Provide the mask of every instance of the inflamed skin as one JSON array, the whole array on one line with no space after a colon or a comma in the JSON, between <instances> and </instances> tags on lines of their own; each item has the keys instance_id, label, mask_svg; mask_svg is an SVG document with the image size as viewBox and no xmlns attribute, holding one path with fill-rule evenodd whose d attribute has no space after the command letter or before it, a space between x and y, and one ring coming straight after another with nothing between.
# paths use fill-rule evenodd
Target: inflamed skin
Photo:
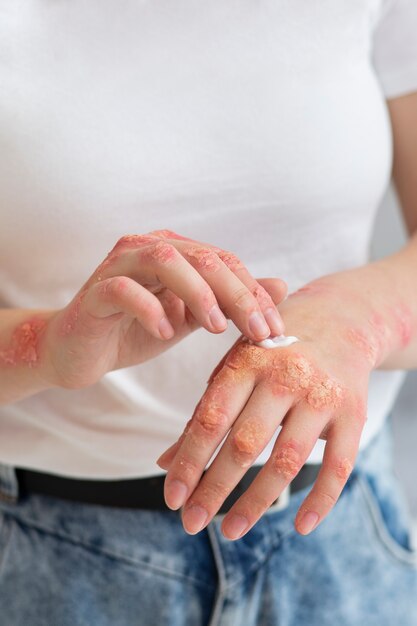
<instances>
[{"instance_id":1,"label":"inflamed skin","mask_svg":"<svg viewBox=\"0 0 417 626\"><path fill-rule=\"evenodd\" d=\"M217 512L224 500L270 441L278 427L282 427L270 457L251 485L223 519L222 530L227 538L236 539L244 535L278 497L300 470L320 437L326 441L322 469L311 491L299 509L295 522L298 531L304 535L314 529L333 507L352 471L366 417L367 389L370 372L377 367L395 367L398 361L417 353L416 331L417 301L407 300L394 283L385 265L377 263L358 270L332 275L311 283L291 295L279 308L286 326L286 334L300 341L273 347L273 340L258 345L242 336L222 359L210 377L207 389L180 439L159 458L158 464L168 471L165 486L166 503L173 509L183 507L183 522L186 532L195 533L205 527ZM411 290L411 280L403 291ZM214 461L213 455L222 443Z\"/></svg>"}]
</instances>

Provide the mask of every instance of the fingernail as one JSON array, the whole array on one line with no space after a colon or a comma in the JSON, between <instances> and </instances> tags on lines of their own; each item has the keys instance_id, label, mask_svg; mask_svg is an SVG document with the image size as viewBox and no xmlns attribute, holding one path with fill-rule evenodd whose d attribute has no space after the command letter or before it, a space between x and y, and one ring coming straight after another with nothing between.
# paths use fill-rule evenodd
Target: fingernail
<instances>
[{"instance_id":1,"label":"fingernail","mask_svg":"<svg viewBox=\"0 0 417 626\"><path fill-rule=\"evenodd\" d=\"M211 309L209 313L209 318L212 325L216 330L224 330L227 326L227 321L225 317L218 306L214 305Z\"/></svg>"},{"instance_id":2,"label":"fingernail","mask_svg":"<svg viewBox=\"0 0 417 626\"><path fill-rule=\"evenodd\" d=\"M307 534L311 532L314 528L319 520L319 516L316 512L308 511L301 519L300 523L298 525L298 529L301 534Z\"/></svg>"},{"instance_id":3,"label":"fingernail","mask_svg":"<svg viewBox=\"0 0 417 626\"><path fill-rule=\"evenodd\" d=\"M196 534L203 528L208 517L208 512L203 508L197 505L193 505L186 510L183 515L183 523L186 531L190 534Z\"/></svg>"},{"instance_id":4,"label":"fingernail","mask_svg":"<svg viewBox=\"0 0 417 626\"><path fill-rule=\"evenodd\" d=\"M187 494L187 488L185 484L177 480L173 480L167 485L165 498L168 507L174 510L178 509L182 506L185 501Z\"/></svg>"},{"instance_id":5,"label":"fingernail","mask_svg":"<svg viewBox=\"0 0 417 626\"><path fill-rule=\"evenodd\" d=\"M160 335L161 335L163 339L170 339L174 334L174 330L168 319L164 317L161 320L158 327Z\"/></svg>"},{"instance_id":6,"label":"fingernail","mask_svg":"<svg viewBox=\"0 0 417 626\"><path fill-rule=\"evenodd\" d=\"M256 336L265 338L270 335L270 330L267 324L264 319L259 312L253 312L249 318L249 327L252 334Z\"/></svg>"},{"instance_id":7,"label":"fingernail","mask_svg":"<svg viewBox=\"0 0 417 626\"><path fill-rule=\"evenodd\" d=\"M274 335L280 335L284 333L284 326L282 321L276 309L271 307L264 311L264 316L268 325L270 329Z\"/></svg>"},{"instance_id":8,"label":"fingernail","mask_svg":"<svg viewBox=\"0 0 417 626\"><path fill-rule=\"evenodd\" d=\"M237 539L241 536L249 525L248 520L244 517L240 515L232 515L230 519L228 519L226 524L223 533L226 537L232 540Z\"/></svg>"}]
</instances>

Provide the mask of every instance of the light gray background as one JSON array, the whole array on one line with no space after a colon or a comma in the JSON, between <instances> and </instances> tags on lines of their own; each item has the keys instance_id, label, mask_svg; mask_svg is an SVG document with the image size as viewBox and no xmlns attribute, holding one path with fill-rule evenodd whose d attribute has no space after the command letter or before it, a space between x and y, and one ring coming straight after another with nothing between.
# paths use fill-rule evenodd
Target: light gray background
<instances>
[{"instance_id":1,"label":"light gray background","mask_svg":"<svg viewBox=\"0 0 417 626\"><path fill-rule=\"evenodd\" d=\"M417 488L415 479L417 468L416 450L417 438L417 371L411 371L407 376L394 408L394 438L396 471L403 483L409 500L411 510L417 523ZM394 192L390 189L382 204L376 221L372 252L373 258L379 258L396 251L406 242L405 230Z\"/></svg>"}]
</instances>

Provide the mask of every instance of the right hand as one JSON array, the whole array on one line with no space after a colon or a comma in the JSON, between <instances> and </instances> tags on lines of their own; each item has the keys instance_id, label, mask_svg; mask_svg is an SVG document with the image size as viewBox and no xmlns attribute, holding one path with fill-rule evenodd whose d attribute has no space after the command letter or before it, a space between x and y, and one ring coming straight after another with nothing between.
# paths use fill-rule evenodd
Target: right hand
<instances>
[{"instance_id":1,"label":"right hand","mask_svg":"<svg viewBox=\"0 0 417 626\"><path fill-rule=\"evenodd\" d=\"M284 327L275 305L282 301L286 294L286 284L280 279L255 279L235 255L216 247L179 236L169 231L155 231L146 235L132 235L121 238L67 307L53 314L46 327L42 346L46 361L46 374L49 384L67 388L80 388L96 383L106 372L141 363L158 355L200 326L213 333L223 332L227 326L226 316L230 318L245 336L255 341L283 333Z\"/></svg>"}]
</instances>

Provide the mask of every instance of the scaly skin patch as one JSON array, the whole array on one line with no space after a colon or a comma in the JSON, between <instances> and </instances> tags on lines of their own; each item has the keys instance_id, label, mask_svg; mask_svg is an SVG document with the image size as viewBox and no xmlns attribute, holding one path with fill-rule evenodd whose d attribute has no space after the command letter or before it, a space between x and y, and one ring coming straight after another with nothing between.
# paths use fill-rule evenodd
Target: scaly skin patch
<instances>
[{"instance_id":1,"label":"scaly skin patch","mask_svg":"<svg viewBox=\"0 0 417 626\"><path fill-rule=\"evenodd\" d=\"M342 460L339 463L336 468L336 473L339 478L345 482L349 477L352 471L353 467L349 459L346 458Z\"/></svg>"},{"instance_id":2,"label":"scaly skin patch","mask_svg":"<svg viewBox=\"0 0 417 626\"><path fill-rule=\"evenodd\" d=\"M111 266L115 264L118 259L120 258L121 254L113 251L111 251L104 260L99 266L95 272L92 278L98 281L102 281L104 272L108 270ZM92 280L88 282L93 282Z\"/></svg>"},{"instance_id":3,"label":"scaly skin patch","mask_svg":"<svg viewBox=\"0 0 417 626\"><path fill-rule=\"evenodd\" d=\"M252 293L257 300L261 308L271 307L272 306L270 297L266 291L262 286L258 285L253 289Z\"/></svg>"},{"instance_id":4,"label":"scaly skin patch","mask_svg":"<svg viewBox=\"0 0 417 626\"><path fill-rule=\"evenodd\" d=\"M368 334L359 329L348 329L347 334L347 339L352 343L356 345L359 350L371 367L375 366L379 358L379 354L380 348L370 333Z\"/></svg>"},{"instance_id":5,"label":"scaly skin patch","mask_svg":"<svg viewBox=\"0 0 417 626\"><path fill-rule=\"evenodd\" d=\"M314 375L314 370L308 359L303 355L295 353L287 353L273 356L273 363L275 374L275 381L286 387L292 392L296 392L302 389L307 389L311 386Z\"/></svg>"},{"instance_id":6,"label":"scaly skin patch","mask_svg":"<svg viewBox=\"0 0 417 626\"><path fill-rule=\"evenodd\" d=\"M161 264L166 265L172 262L176 258L178 253L175 248L171 245L161 240L160 239L157 243L149 247L145 247L141 255L142 260L151 262L155 261Z\"/></svg>"},{"instance_id":7,"label":"scaly skin patch","mask_svg":"<svg viewBox=\"0 0 417 626\"><path fill-rule=\"evenodd\" d=\"M252 457L257 454L267 435L265 428L260 419L261 418L247 418L237 430L233 437L232 442L237 452L246 455L251 455Z\"/></svg>"},{"instance_id":8,"label":"scaly skin patch","mask_svg":"<svg viewBox=\"0 0 417 626\"><path fill-rule=\"evenodd\" d=\"M337 382L324 374L306 357L302 354L284 349L267 350L243 341L231 351L224 364L239 376L251 371L257 376L269 378L269 385L273 395L280 396L290 392L304 398L311 407L318 410L328 407L338 408L342 404L345 394L343 387Z\"/></svg>"},{"instance_id":9,"label":"scaly skin patch","mask_svg":"<svg viewBox=\"0 0 417 626\"><path fill-rule=\"evenodd\" d=\"M87 292L87 288L84 288L75 298L72 303L70 303L65 312L62 321L58 330L58 336L64 337L70 335L75 329L79 318L81 306L84 297Z\"/></svg>"},{"instance_id":10,"label":"scaly skin patch","mask_svg":"<svg viewBox=\"0 0 417 626\"><path fill-rule=\"evenodd\" d=\"M222 411L221 407L214 405L208 407L204 404L202 404L196 414L196 421L208 435L216 435L222 432L228 417Z\"/></svg>"},{"instance_id":11,"label":"scaly skin patch","mask_svg":"<svg viewBox=\"0 0 417 626\"><path fill-rule=\"evenodd\" d=\"M190 247L185 253L186 256L192 259L195 259L196 264L199 269L204 270L208 272L214 272L219 271L221 267L218 261L218 257L212 250L198 247Z\"/></svg>"},{"instance_id":12,"label":"scaly skin patch","mask_svg":"<svg viewBox=\"0 0 417 626\"><path fill-rule=\"evenodd\" d=\"M230 252L219 249L216 249L216 251L221 260L227 265L230 270L234 272L239 270L244 269L244 265L237 256Z\"/></svg>"},{"instance_id":13,"label":"scaly skin patch","mask_svg":"<svg viewBox=\"0 0 417 626\"><path fill-rule=\"evenodd\" d=\"M134 249L146 245L155 244L159 240L158 237L152 234L138 235L132 234L134 235L127 235L118 240L118 241L112 250L109 254L113 254L113 253L122 249Z\"/></svg>"},{"instance_id":14,"label":"scaly skin patch","mask_svg":"<svg viewBox=\"0 0 417 626\"><path fill-rule=\"evenodd\" d=\"M32 318L21 324L14 330L11 338L10 345L5 349L0 351L0 364L13 366L22 365L26 365L30 367L35 367L40 361L39 350L40 337L46 326L46 321L39 318Z\"/></svg>"},{"instance_id":15,"label":"scaly skin patch","mask_svg":"<svg viewBox=\"0 0 417 626\"><path fill-rule=\"evenodd\" d=\"M158 237L151 234L146 235L127 235L120 238L104 260L99 266L95 272L92 278L98 281L102 281L104 272L110 268L121 257L122 253L127 251L145 247L150 245L154 245L161 240Z\"/></svg>"},{"instance_id":16,"label":"scaly skin patch","mask_svg":"<svg viewBox=\"0 0 417 626\"><path fill-rule=\"evenodd\" d=\"M245 341L243 341L231 351L226 360L225 365L231 369L236 371L259 370L268 364L268 359L266 354L267 350L251 344Z\"/></svg>"},{"instance_id":17,"label":"scaly skin patch","mask_svg":"<svg viewBox=\"0 0 417 626\"><path fill-rule=\"evenodd\" d=\"M314 382L314 384L307 394L306 399L307 403L315 409L319 410L327 407L338 408L341 406L345 395L344 391L340 385L329 378L323 380Z\"/></svg>"},{"instance_id":18,"label":"scaly skin patch","mask_svg":"<svg viewBox=\"0 0 417 626\"><path fill-rule=\"evenodd\" d=\"M290 440L284 444L273 460L273 467L276 472L283 476L286 481L289 481L294 478L299 471L302 465L302 459L299 451L300 445L294 440Z\"/></svg>"}]
</instances>

